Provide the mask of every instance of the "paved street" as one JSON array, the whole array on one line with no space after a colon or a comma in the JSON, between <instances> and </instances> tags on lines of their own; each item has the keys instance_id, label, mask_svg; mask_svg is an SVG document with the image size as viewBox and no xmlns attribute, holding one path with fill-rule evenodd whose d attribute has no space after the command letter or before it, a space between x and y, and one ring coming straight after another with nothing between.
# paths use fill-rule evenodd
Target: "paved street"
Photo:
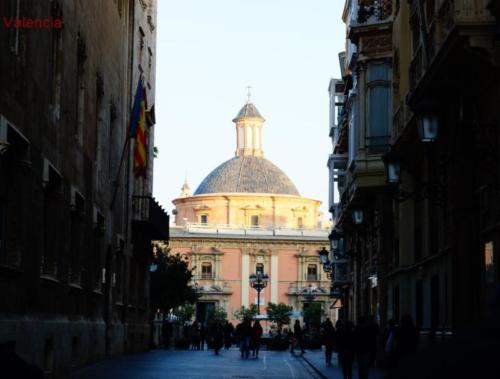
<instances>
[{"instance_id":1,"label":"paved street","mask_svg":"<svg viewBox=\"0 0 500 379\"><path fill-rule=\"evenodd\" d=\"M258 359L252 359L244 360L240 358L238 350L234 348L228 351L222 351L219 356L215 356L213 351L188 351L156 350L143 354L123 357L105 361L89 366L74 373L70 379L160 379L171 378L200 379L204 378L211 379L219 378L224 379L251 379L256 378L289 379L322 378L299 356L293 356L286 352L261 351Z\"/></svg>"}]
</instances>

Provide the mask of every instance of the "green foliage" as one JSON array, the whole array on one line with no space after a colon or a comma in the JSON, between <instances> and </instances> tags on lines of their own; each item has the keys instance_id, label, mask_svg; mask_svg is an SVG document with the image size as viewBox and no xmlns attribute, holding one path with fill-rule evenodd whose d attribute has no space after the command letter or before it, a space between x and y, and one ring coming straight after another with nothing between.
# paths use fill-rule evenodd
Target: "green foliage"
<instances>
[{"instance_id":1,"label":"green foliage","mask_svg":"<svg viewBox=\"0 0 500 379\"><path fill-rule=\"evenodd\" d=\"M218 307L218 306L211 309L210 309L207 316L209 321L210 322L214 322L218 321L223 322L228 319L227 318L227 313L223 307Z\"/></svg>"},{"instance_id":2,"label":"green foliage","mask_svg":"<svg viewBox=\"0 0 500 379\"><path fill-rule=\"evenodd\" d=\"M158 147L154 146L153 149L153 158L157 158L159 153L159 151Z\"/></svg>"},{"instance_id":3,"label":"green foliage","mask_svg":"<svg viewBox=\"0 0 500 379\"><path fill-rule=\"evenodd\" d=\"M250 307L241 306L240 309L236 310L233 314L234 318L241 321L246 318L251 319L253 319L257 314L257 307L255 304L251 304Z\"/></svg>"},{"instance_id":4,"label":"green foliage","mask_svg":"<svg viewBox=\"0 0 500 379\"><path fill-rule=\"evenodd\" d=\"M195 313L195 306L191 304L187 303L174 309L173 314L177 317L179 321L183 324L187 321L190 321L193 317Z\"/></svg>"},{"instance_id":5,"label":"green foliage","mask_svg":"<svg viewBox=\"0 0 500 379\"><path fill-rule=\"evenodd\" d=\"M321 303L316 302L312 302L304 309L303 314L304 321L309 325L319 325L321 322L321 318L323 314Z\"/></svg>"},{"instance_id":6,"label":"green foliage","mask_svg":"<svg viewBox=\"0 0 500 379\"><path fill-rule=\"evenodd\" d=\"M155 309L160 309L163 313L167 313L171 310L186 303L195 303L198 297L195 291L190 285L192 278L192 270L189 269L188 262L186 257L181 257L180 254L171 255L168 249L165 251L158 251L153 263L156 267L155 271L151 272L150 292L151 298L151 306Z\"/></svg>"},{"instance_id":7,"label":"green foliage","mask_svg":"<svg viewBox=\"0 0 500 379\"><path fill-rule=\"evenodd\" d=\"M277 327L278 333L281 333L282 326L289 324L290 320L290 315L293 310L293 307L282 303L275 304L270 302L267 307L267 311L268 317L271 321L271 322L275 323Z\"/></svg>"}]
</instances>

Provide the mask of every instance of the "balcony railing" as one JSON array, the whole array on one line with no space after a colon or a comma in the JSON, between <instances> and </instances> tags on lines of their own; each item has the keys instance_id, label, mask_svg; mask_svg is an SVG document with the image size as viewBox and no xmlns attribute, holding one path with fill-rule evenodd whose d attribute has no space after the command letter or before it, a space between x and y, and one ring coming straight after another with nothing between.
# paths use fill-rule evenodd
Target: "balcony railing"
<instances>
[{"instance_id":1,"label":"balcony railing","mask_svg":"<svg viewBox=\"0 0 500 379\"><path fill-rule=\"evenodd\" d=\"M350 21L351 26L371 24L375 24L388 21L392 14L392 0L360 0L356 1L353 1L351 6Z\"/></svg>"}]
</instances>

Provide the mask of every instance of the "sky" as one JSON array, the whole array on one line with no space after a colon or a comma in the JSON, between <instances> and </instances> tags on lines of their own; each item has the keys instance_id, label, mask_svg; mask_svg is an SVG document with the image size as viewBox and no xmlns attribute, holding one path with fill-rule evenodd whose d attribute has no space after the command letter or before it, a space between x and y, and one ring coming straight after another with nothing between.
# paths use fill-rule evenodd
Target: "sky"
<instances>
[{"instance_id":1,"label":"sky","mask_svg":"<svg viewBox=\"0 0 500 379\"><path fill-rule=\"evenodd\" d=\"M263 142L264 156L284 171L295 184L302 196L323 201L321 209L328 217L328 178L327 159L332 149L328 126L329 109L328 86L330 79L340 77L338 53L344 49L345 27L341 19L345 0L158 0L157 30L156 115L155 144L160 152L154 162L154 180L153 195L170 214L173 207L172 200L178 197L186 176L193 193L205 177L220 164L234 156L236 145L235 127L232 120L247 100L247 86L252 86L252 100L266 121L263 130Z\"/></svg>"}]
</instances>

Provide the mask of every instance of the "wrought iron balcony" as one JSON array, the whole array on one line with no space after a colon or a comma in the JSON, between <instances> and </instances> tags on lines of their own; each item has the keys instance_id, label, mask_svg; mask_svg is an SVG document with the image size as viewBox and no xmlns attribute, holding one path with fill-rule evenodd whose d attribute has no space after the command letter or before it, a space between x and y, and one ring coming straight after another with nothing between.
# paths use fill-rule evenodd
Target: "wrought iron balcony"
<instances>
[{"instance_id":1,"label":"wrought iron balcony","mask_svg":"<svg viewBox=\"0 0 500 379\"><path fill-rule=\"evenodd\" d=\"M166 211L162 208L154 198L150 196L132 196L132 227L135 232L142 233L145 238L152 240L168 240L169 236L169 216Z\"/></svg>"},{"instance_id":2,"label":"wrought iron balcony","mask_svg":"<svg viewBox=\"0 0 500 379\"><path fill-rule=\"evenodd\" d=\"M349 27L372 25L388 22L392 15L392 0L352 0L350 6L350 10L348 23Z\"/></svg>"}]
</instances>

